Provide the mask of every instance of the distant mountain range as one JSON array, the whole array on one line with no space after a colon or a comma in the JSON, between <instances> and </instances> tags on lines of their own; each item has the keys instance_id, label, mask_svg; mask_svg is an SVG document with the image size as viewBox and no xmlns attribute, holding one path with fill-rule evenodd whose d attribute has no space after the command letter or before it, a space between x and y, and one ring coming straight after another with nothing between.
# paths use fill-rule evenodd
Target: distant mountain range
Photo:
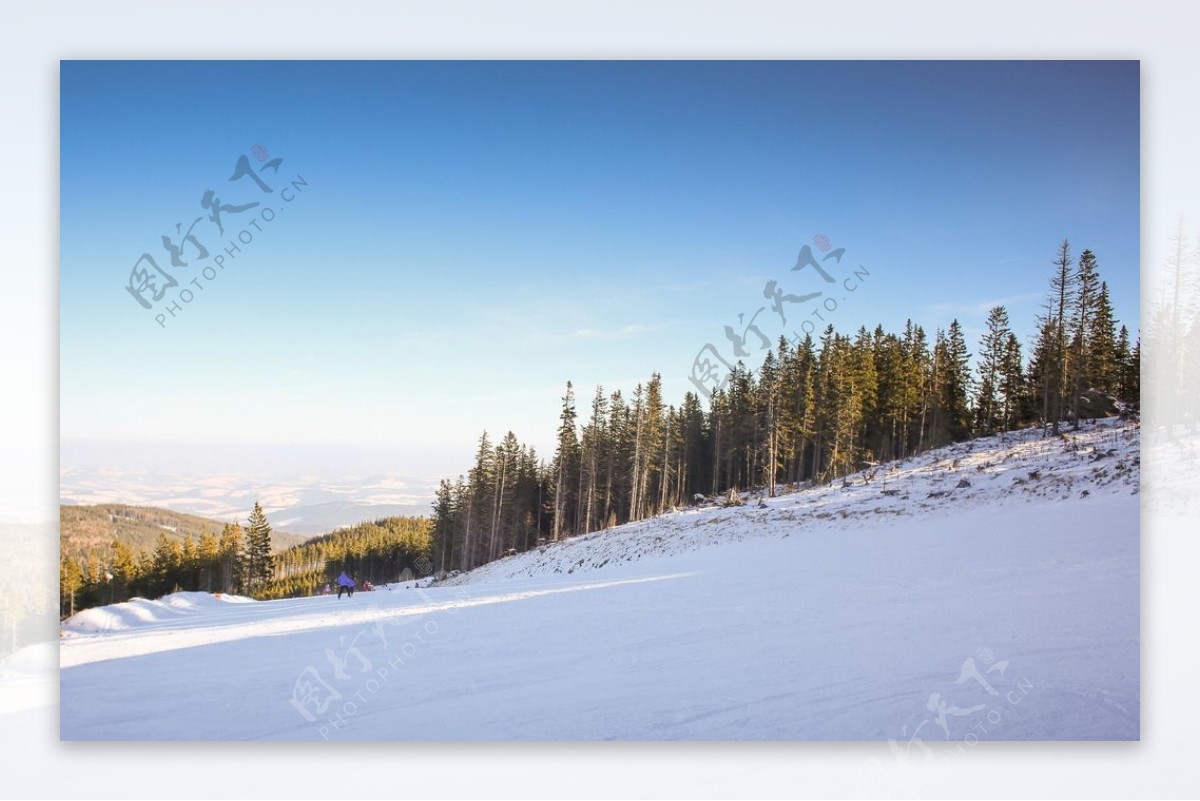
<instances>
[{"instance_id":1,"label":"distant mountain range","mask_svg":"<svg viewBox=\"0 0 1200 801\"><path fill-rule=\"evenodd\" d=\"M155 507L218 522L217 531L224 522L244 523L255 501L261 503L274 530L310 537L365 521L391 516L428 516L438 479L378 474L337 478L306 476L268 478L238 475L208 475L200 477L185 474L150 471L83 468L70 468L60 473L60 501L64 506L98 504Z\"/></svg>"},{"instance_id":2,"label":"distant mountain range","mask_svg":"<svg viewBox=\"0 0 1200 801\"><path fill-rule=\"evenodd\" d=\"M205 532L218 536L225 524L219 521L159 508L115 504L89 505L60 505L60 544L62 553L78 557L88 552L105 549L116 539L136 550L153 551L160 534L166 535L167 539L181 542L188 536L197 541ZM307 540L306 536L272 530L273 549L277 552Z\"/></svg>"}]
</instances>

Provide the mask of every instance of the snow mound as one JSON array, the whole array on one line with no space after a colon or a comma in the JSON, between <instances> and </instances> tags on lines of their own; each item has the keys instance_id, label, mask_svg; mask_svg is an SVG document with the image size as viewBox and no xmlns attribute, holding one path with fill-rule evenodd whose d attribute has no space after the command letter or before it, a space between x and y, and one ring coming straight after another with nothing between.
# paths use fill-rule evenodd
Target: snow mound
<instances>
[{"instance_id":1,"label":"snow mound","mask_svg":"<svg viewBox=\"0 0 1200 801\"><path fill-rule=\"evenodd\" d=\"M219 607L231 603L255 603L254 599L244 596L219 593L195 592L178 592L159 598L159 602L165 603L172 607L186 609L201 607Z\"/></svg>"},{"instance_id":2,"label":"snow mound","mask_svg":"<svg viewBox=\"0 0 1200 801\"><path fill-rule=\"evenodd\" d=\"M224 607L230 604L254 603L253 599L242 596L201 592L181 592L168 595L156 600L134 598L129 601L85 610L67 619L62 626L63 635L123 631L157 625L176 620L208 609Z\"/></svg>"}]
</instances>

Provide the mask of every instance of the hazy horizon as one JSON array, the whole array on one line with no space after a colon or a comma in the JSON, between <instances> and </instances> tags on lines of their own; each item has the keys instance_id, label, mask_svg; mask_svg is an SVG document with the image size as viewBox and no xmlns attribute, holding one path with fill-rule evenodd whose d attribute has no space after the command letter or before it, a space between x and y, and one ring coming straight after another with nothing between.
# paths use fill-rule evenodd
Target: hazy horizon
<instances>
[{"instance_id":1,"label":"hazy horizon","mask_svg":"<svg viewBox=\"0 0 1200 801\"><path fill-rule=\"evenodd\" d=\"M60 470L60 503L87 505L113 503L164 508L226 522L244 521L255 502L261 503L275 529L308 536L381 516L428 516L438 480L458 475L437 469L431 460L427 472L405 473L394 468L401 460L392 449L303 446L177 443L165 448L159 444L62 441L64 467ZM438 462L447 467L453 456L439 455Z\"/></svg>"}]
</instances>

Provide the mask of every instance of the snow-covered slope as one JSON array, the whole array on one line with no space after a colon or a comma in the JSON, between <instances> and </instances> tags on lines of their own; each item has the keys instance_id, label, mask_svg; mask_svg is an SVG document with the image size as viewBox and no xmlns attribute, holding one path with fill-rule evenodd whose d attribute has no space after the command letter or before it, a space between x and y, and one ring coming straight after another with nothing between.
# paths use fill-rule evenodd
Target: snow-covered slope
<instances>
[{"instance_id":1,"label":"snow-covered slope","mask_svg":"<svg viewBox=\"0 0 1200 801\"><path fill-rule=\"evenodd\" d=\"M777 487L777 497L769 498L762 492L741 495L741 507L727 507L723 501L544 546L533 552L503 559L449 580L449 584L480 584L548 573L577 573L650 556L669 555L717 544L753 538L785 537L813 526L838 530L887 527L898 517L935 515L980 506L997 509L1044 500L1088 499L1095 493L1123 496L1139 493L1140 458L1138 426L1110 419L1074 432L1065 430L1057 437L1043 436L1039 429L1012 432L946 447L903 461L876 466L823 486L789 492Z\"/></svg>"},{"instance_id":2,"label":"snow-covered slope","mask_svg":"<svg viewBox=\"0 0 1200 801\"><path fill-rule=\"evenodd\" d=\"M434 587L268 602L242 602L178 596L85 612L65 624L61 653L61 732L64 739L893 739L897 750L919 755L926 741L997 739L1136 739L1139 735L1138 428L1113 421L1055 439L1027 431L949 448L823 486L761 499L752 496L743 507L691 509L512 556Z\"/></svg>"}]
</instances>

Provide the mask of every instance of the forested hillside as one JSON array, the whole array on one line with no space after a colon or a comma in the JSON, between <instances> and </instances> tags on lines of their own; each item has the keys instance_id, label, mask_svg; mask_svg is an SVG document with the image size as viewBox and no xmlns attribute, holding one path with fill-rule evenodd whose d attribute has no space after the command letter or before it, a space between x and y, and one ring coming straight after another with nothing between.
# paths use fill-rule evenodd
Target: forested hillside
<instances>
[{"instance_id":1,"label":"forested hillside","mask_svg":"<svg viewBox=\"0 0 1200 801\"><path fill-rule=\"evenodd\" d=\"M1021 345L1003 305L992 308L974 360L957 319L931 335L910 320L900 332L861 328L851 336L827 327L818 338L780 339L754 371L739 362L703 408L700 397L688 391L676 406L664 399L658 373L627 396L596 387L581 427L573 385L568 381L559 422L556 452L547 464L510 432L496 445L484 431L472 467L455 482L442 481L434 505L434 558L439 571L468 570L511 551L525 551L542 539L555 540L652 516L696 498L762 487L771 495L779 485L827 481L882 461L902 459L949 443L1040 423L1057 434L1060 423L1136 410L1139 402L1140 341L1131 343L1128 327L1117 325L1095 254L1085 249L1075 260L1065 240L1056 254L1035 341Z\"/></svg>"},{"instance_id":2,"label":"forested hillside","mask_svg":"<svg viewBox=\"0 0 1200 801\"><path fill-rule=\"evenodd\" d=\"M197 541L205 534L219 534L225 523L202 517L153 507L118 504L83 505L60 505L60 534L62 553L83 560L92 551L107 551L115 539L134 550L153 550L160 535L165 535L169 541L178 541L181 545L187 537ZM272 530L271 543L273 550L279 551L304 542L306 537Z\"/></svg>"},{"instance_id":3,"label":"forested hillside","mask_svg":"<svg viewBox=\"0 0 1200 801\"><path fill-rule=\"evenodd\" d=\"M278 535L273 531L260 505L256 503L245 527L236 523L221 524L164 510L139 507L62 507L64 536L60 564L60 614L68 615L85 608L124 601L134 597L154 598L178 591L242 594L261 599L314 594L346 568L362 580L378 583L396 580L405 568L422 575L429 573L429 521L423 518L386 518L340 530L277 549ZM113 536L105 542L97 510L114 509L109 526L128 526L134 530L158 527L149 547L134 544L137 539Z\"/></svg>"},{"instance_id":4,"label":"forested hillside","mask_svg":"<svg viewBox=\"0 0 1200 801\"><path fill-rule=\"evenodd\" d=\"M433 567L429 558L431 524L427 518L389 517L343 529L314 538L301 545L286 550L275 559L275 579L261 597L292 597L317 593L326 582L331 582L344 570L358 580L360 587L365 580L375 584L394 582L402 578L428 575Z\"/></svg>"}]
</instances>

